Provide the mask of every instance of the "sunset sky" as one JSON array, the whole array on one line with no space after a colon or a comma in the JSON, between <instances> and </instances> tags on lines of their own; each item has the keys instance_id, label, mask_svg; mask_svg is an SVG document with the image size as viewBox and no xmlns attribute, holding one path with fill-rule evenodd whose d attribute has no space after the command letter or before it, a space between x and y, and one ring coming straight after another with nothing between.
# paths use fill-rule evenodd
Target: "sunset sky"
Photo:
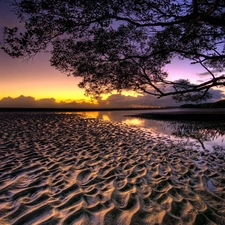
<instances>
[{"instance_id":1,"label":"sunset sky","mask_svg":"<svg viewBox=\"0 0 225 225\"><path fill-rule=\"evenodd\" d=\"M143 106L169 106L178 104L168 98L158 99L151 96L137 96L131 93L125 93L125 95L119 95L115 93L107 98L106 96L102 99L100 99L93 104L88 97L84 96L84 90L78 88L77 85L81 79L72 77L68 77L49 65L50 54L44 53L40 53L32 59L26 62L21 59L13 59L1 50L0 51L0 107L90 107L94 106L101 107L126 107L142 105ZM174 63L165 68L169 71L171 79L187 78L193 81L199 80L205 78L199 75L205 72L203 69L195 66L191 66L188 62L184 61L174 60ZM2 42L2 28L5 26L13 27L18 26L17 21L13 14L8 9L5 1L0 0L0 37ZM218 100L225 97L221 90L214 90L214 100Z\"/></svg>"}]
</instances>

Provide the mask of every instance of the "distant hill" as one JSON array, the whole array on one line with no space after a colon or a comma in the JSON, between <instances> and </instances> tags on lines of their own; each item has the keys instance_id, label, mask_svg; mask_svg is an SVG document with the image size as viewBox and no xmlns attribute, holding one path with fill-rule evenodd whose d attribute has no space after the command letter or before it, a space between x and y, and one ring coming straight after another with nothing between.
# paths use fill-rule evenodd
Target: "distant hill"
<instances>
[{"instance_id":1,"label":"distant hill","mask_svg":"<svg viewBox=\"0 0 225 225\"><path fill-rule=\"evenodd\" d=\"M222 100L215 102L210 103L194 104L185 104L180 106L180 108L225 108L225 99L223 100Z\"/></svg>"}]
</instances>

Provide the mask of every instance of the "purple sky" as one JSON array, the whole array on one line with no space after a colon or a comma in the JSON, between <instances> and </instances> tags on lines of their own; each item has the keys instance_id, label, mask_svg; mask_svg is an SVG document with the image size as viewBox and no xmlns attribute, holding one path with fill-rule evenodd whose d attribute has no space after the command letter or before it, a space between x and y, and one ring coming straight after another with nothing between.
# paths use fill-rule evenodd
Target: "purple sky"
<instances>
[{"instance_id":1,"label":"purple sky","mask_svg":"<svg viewBox=\"0 0 225 225\"><path fill-rule=\"evenodd\" d=\"M125 95L119 95L115 93L107 98L106 96L94 102L90 102L90 98L84 96L84 90L78 88L77 85L81 79L66 76L50 66L49 60L51 56L46 53L41 53L27 62L25 62L21 59L12 59L1 50L0 51L0 107L81 107L115 107L128 106L126 107L142 105L143 106L167 106L178 105L169 97L160 99L150 96L137 96L132 93L125 93ZM166 69L169 73L172 80L175 80L181 78L187 78L193 82L205 79L205 77L200 75L205 72L202 68L192 65L188 62L174 59L173 63L167 66ZM6 1L0 0L0 38L2 42L2 30L3 26L7 26L12 27L18 25L15 16L8 10ZM214 100L218 100L224 97L222 90L214 90Z\"/></svg>"}]
</instances>

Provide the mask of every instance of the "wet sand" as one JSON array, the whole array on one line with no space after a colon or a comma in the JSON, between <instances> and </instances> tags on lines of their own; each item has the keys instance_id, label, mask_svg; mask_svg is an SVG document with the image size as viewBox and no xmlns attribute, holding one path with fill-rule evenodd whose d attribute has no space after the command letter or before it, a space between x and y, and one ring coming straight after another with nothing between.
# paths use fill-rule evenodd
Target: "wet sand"
<instances>
[{"instance_id":1,"label":"wet sand","mask_svg":"<svg viewBox=\"0 0 225 225\"><path fill-rule=\"evenodd\" d=\"M77 115L46 113L5 113L0 113L0 224L20 225L24 224L41 225L69 224L84 225L93 224L104 225L117 225L188 224L225 224L225 154L223 150L211 152L205 150L204 152L172 141L168 136L163 136L138 128L132 128L125 125L94 119L83 118Z\"/></svg>"}]
</instances>

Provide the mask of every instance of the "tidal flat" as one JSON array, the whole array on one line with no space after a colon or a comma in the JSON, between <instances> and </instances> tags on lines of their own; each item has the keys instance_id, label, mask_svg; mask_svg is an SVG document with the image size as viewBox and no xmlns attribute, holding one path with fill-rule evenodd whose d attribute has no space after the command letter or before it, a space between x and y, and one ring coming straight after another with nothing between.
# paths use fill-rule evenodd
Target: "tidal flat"
<instances>
[{"instance_id":1,"label":"tidal flat","mask_svg":"<svg viewBox=\"0 0 225 225\"><path fill-rule=\"evenodd\" d=\"M200 150L173 140L168 136L152 132L148 130L99 119L88 118L74 114L42 112L0 112L0 224L9 225L48 225L52 224L109 225L117 225L189 224L225 224L225 153L223 148L214 151Z\"/></svg>"}]
</instances>

